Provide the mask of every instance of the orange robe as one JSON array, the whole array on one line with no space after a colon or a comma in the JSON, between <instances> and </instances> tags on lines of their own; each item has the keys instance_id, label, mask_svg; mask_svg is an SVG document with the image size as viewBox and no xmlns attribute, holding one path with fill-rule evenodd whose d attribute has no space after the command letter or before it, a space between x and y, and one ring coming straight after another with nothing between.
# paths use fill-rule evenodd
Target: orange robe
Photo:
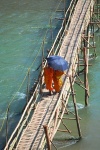
<instances>
[{"instance_id":1,"label":"orange robe","mask_svg":"<svg viewBox=\"0 0 100 150\"><path fill-rule=\"evenodd\" d=\"M56 92L59 92L61 88L63 83L62 78L61 78L64 73L65 72L61 71L55 70L54 73L53 78L54 84L54 88Z\"/></svg>"},{"instance_id":2,"label":"orange robe","mask_svg":"<svg viewBox=\"0 0 100 150\"><path fill-rule=\"evenodd\" d=\"M45 67L44 70L44 81L46 85L46 89L50 90L48 91L53 91L52 83L53 79L53 69L50 67Z\"/></svg>"}]
</instances>

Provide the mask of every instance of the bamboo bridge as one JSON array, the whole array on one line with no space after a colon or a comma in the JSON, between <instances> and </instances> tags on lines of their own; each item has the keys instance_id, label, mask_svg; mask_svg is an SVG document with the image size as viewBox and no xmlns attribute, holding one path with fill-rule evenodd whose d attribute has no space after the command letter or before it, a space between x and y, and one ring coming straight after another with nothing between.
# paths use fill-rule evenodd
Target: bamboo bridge
<instances>
[{"instance_id":1,"label":"bamboo bridge","mask_svg":"<svg viewBox=\"0 0 100 150\"><path fill-rule=\"evenodd\" d=\"M40 80L37 84L32 96L29 101L23 113L19 122L7 143L4 150L30 150L30 149L34 150L38 150L47 149L51 150L51 144L57 149L53 143L53 139L61 123L65 126L67 132L71 132L63 122L63 116L65 112L70 113L67 108L68 102L70 95L72 96L75 111L74 115L76 122L79 139L83 138L82 137L81 129L79 120L80 120L78 113L76 102L74 87L73 86L75 82L81 86L85 92L85 106L89 105L88 104L89 91L88 76L88 70L89 62L88 64L89 56L89 50L90 48L94 50L94 58L96 55L94 42L93 40L93 45L89 42L91 38L94 40L94 24L99 28L100 21L96 18L94 6L99 5L96 0L72 0L69 7L65 13L65 17L63 20L62 26L58 33L58 34L48 55L48 56L52 54L57 54L63 57L68 61L69 65L69 69L67 70L67 74L70 75L63 78L64 82L63 81L63 86L60 93L55 94L51 95L48 95L48 92L43 85L43 80L42 76L43 72L42 70ZM83 65L84 82L82 82L79 76L80 74L80 70ZM54 50L57 49L58 53ZM36 103L36 99L39 101ZM55 45L57 45L56 47L55 49Z\"/></svg>"}]
</instances>

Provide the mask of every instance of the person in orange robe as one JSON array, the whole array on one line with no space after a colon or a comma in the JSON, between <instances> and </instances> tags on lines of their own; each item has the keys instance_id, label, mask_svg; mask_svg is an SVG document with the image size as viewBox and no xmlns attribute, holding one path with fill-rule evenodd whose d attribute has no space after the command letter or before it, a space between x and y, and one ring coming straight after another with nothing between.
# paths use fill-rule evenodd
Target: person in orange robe
<instances>
[{"instance_id":1,"label":"person in orange robe","mask_svg":"<svg viewBox=\"0 0 100 150\"><path fill-rule=\"evenodd\" d=\"M51 94L52 94L53 88L52 84L53 80L53 68L52 68L48 66L47 65L44 69L44 82L46 85L46 89L48 89L50 93Z\"/></svg>"},{"instance_id":2,"label":"person in orange robe","mask_svg":"<svg viewBox=\"0 0 100 150\"><path fill-rule=\"evenodd\" d=\"M54 70L53 80L54 82L54 88L56 92L60 92L60 88L61 89L63 83L62 79L62 75L65 74L64 71Z\"/></svg>"}]
</instances>

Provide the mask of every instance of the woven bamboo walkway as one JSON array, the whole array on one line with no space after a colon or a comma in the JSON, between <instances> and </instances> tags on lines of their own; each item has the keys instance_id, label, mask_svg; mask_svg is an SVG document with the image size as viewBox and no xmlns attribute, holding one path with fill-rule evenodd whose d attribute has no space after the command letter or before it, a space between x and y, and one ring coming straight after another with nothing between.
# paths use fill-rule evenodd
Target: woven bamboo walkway
<instances>
[{"instance_id":1,"label":"woven bamboo walkway","mask_svg":"<svg viewBox=\"0 0 100 150\"><path fill-rule=\"evenodd\" d=\"M67 97L69 93L68 92L70 88L70 84L69 79L70 78L66 77L64 79L64 84L62 90L60 94L54 94L50 96L44 87L43 91L43 95L41 99L38 103L35 110L33 115L29 123L26 128L25 128L17 145L15 149L18 150L31 150L29 149L35 150L39 150L43 149L45 134L44 130L43 125L48 125L51 129L50 139L52 140L60 124L60 121L57 125L56 123L56 128L54 128L52 129L52 124L51 122L53 121L54 115L58 107L59 110L60 108L62 98L62 94L66 99L65 106L68 102L68 98L70 97ZM77 3L74 13L72 17L71 21L67 35L65 35L59 52L59 55L63 57L69 62L70 66L69 71L68 69L68 74L73 75L74 75L77 68L77 64L78 60L77 56L80 52L81 42L81 37L88 25L90 20L90 9L92 9L94 4L94 0L79 0ZM74 68L74 72L73 70Z\"/></svg>"},{"instance_id":2,"label":"woven bamboo walkway","mask_svg":"<svg viewBox=\"0 0 100 150\"><path fill-rule=\"evenodd\" d=\"M53 112L53 110L57 102L57 95L50 96L49 97L47 93L46 93L41 100L42 101L38 103L35 110L34 114L30 122L27 127L23 133L20 141L17 147L17 149L21 149L20 148L25 150L26 149L31 149L36 150L34 149L39 149L43 136L44 132L43 125L48 124L48 123Z\"/></svg>"}]
</instances>

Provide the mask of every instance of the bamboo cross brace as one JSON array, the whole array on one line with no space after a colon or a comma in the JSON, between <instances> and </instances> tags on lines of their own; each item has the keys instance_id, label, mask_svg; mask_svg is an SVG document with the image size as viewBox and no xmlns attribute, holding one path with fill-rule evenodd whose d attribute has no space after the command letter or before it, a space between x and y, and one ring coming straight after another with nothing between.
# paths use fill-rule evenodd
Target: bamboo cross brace
<instances>
[{"instance_id":1,"label":"bamboo cross brace","mask_svg":"<svg viewBox=\"0 0 100 150\"><path fill-rule=\"evenodd\" d=\"M93 48L93 46L86 40L87 39L82 36L83 39Z\"/></svg>"},{"instance_id":2,"label":"bamboo cross brace","mask_svg":"<svg viewBox=\"0 0 100 150\"><path fill-rule=\"evenodd\" d=\"M71 132L64 123L61 117L58 115L58 116L61 120L61 121L64 126L68 131L70 134Z\"/></svg>"},{"instance_id":3,"label":"bamboo cross brace","mask_svg":"<svg viewBox=\"0 0 100 150\"><path fill-rule=\"evenodd\" d=\"M76 85L77 84L84 89L88 91L89 90L77 82L75 80ZM88 93L88 98L89 96L89 91Z\"/></svg>"}]
</instances>

